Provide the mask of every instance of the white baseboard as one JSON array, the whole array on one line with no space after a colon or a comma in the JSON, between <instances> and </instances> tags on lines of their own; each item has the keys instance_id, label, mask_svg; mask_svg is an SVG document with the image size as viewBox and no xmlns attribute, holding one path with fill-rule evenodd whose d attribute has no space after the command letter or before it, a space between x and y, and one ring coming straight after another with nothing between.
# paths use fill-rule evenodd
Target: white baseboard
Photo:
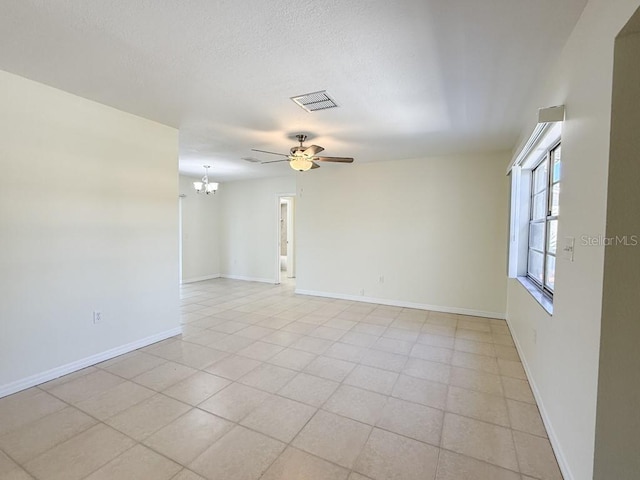
<instances>
[{"instance_id":1,"label":"white baseboard","mask_svg":"<svg viewBox=\"0 0 640 480\"><path fill-rule=\"evenodd\" d=\"M175 328L123 345L114 348L43 372L0 386L0 398L43 383L96 364L174 336L181 334L183 327L175 327Z\"/></svg>"},{"instance_id":2,"label":"white baseboard","mask_svg":"<svg viewBox=\"0 0 640 480\"><path fill-rule=\"evenodd\" d=\"M370 303L408 308L466 315L480 317L501 319L505 319L505 313L483 311L454 307L431 305L395 300L377 298L354 295L296 289L295 292L297 294L314 296L361 302L366 303Z\"/></svg>"},{"instance_id":3,"label":"white baseboard","mask_svg":"<svg viewBox=\"0 0 640 480\"><path fill-rule=\"evenodd\" d=\"M554 429L541 396L526 359L523 354L521 346L518 340L514 334L514 329L507 318L507 323L512 334L513 339L524 369L538 407L552 447L564 480L574 480L574 476L570 469L562 448Z\"/></svg>"},{"instance_id":4,"label":"white baseboard","mask_svg":"<svg viewBox=\"0 0 640 480\"><path fill-rule=\"evenodd\" d=\"M226 274L221 274L220 277L222 278L238 280L255 282L275 284L274 278L266 278L250 277L238 275Z\"/></svg>"},{"instance_id":5,"label":"white baseboard","mask_svg":"<svg viewBox=\"0 0 640 480\"><path fill-rule=\"evenodd\" d=\"M183 279L180 284L185 284L203 281L213 279L219 278L222 276L218 273L216 274L209 275L198 277L194 277Z\"/></svg>"}]
</instances>

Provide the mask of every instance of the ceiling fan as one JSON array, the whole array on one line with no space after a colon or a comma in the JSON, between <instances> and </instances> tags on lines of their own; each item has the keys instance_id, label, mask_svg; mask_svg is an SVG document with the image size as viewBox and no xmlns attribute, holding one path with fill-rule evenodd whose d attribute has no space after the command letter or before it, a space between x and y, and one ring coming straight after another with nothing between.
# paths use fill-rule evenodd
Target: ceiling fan
<instances>
[{"instance_id":1,"label":"ceiling fan","mask_svg":"<svg viewBox=\"0 0 640 480\"><path fill-rule=\"evenodd\" d=\"M317 145L312 145L308 147L302 146L307 137L305 134L299 134L295 136L301 145L290 148L290 154L285 154L255 149L252 149L252 151L288 157L280 160L261 162L261 164L274 163L288 161L291 168L300 171L305 171L313 169L321 167L315 162L327 162L352 163L355 159L348 157L335 157L315 156L325 149Z\"/></svg>"}]
</instances>

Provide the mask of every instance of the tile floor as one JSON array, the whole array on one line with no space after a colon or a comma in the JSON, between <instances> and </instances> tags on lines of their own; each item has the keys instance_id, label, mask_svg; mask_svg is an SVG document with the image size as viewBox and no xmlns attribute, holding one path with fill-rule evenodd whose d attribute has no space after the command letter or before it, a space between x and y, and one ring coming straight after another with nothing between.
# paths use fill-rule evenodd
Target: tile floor
<instances>
[{"instance_id":1,"label":"tile floor","mask_svg":"<svg viewBox=\"0 0 640 480\"><path fill-rule=\"evenodd\" d=\"M182 286L183 334L0 400L0 479L237 480L551 480L562 478L505 321L295 295L291 284L277 286L219 279Z\"/></svg>"}]
</instances>

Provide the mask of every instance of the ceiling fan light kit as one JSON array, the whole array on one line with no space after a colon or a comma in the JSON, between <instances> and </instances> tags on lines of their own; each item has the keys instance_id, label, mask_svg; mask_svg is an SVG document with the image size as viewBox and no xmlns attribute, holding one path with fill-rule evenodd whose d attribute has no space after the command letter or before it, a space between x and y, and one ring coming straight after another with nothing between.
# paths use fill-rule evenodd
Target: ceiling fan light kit
<instances>
[{"instance_id":1,"label":"ceiling fan light kit","mask_svg":"<svg viewBox=\"0 0 640 480\"><path fill-rule=\"evenodd\" d=\"M215 194L220 184L216 182L209 182L208 175L208 169L211 168L209 165L202 165L205 169L205 174L200 181L193 182L194 189L198 194L204 191L208 195L212 193Z\"/></svg>"},{"instance_id":2,"label":"ceiling fan light kit","mask_svg":"<svg viewBox=\"0 0 640 480\"><path fill-rule=\"evenodd\" d=\"M299 134L295 136L301 145L290 148L290 154L285 154L256 149L252 149L252 151L287 157L284 159L272 161L262 162L262 164L273 163L288 161L291 168L297 171L305 171L321 167L315 162L326 162L349 163L353 163L354 159L349 157L320 157L315 154L322 152L324 148L317 145L312 145L304 148L303 144L307 137L305 134Z\"/></svg>"}]
</instances>

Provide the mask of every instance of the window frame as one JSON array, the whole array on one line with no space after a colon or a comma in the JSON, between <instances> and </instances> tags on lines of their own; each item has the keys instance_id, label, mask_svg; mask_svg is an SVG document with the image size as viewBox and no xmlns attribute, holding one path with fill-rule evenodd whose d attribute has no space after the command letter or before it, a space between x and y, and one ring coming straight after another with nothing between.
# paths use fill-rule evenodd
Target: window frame
<instances>
[{"instance_id":1,"label":"window frame","mask_svg":"<svg viewBox=\"0 0 640 480\"><path fill-rule=\"evenodd\" d=\"M561 139L552 144L530 170L529 201L529 213L527 243L527 256L526 277L538 287L542 293L552 299L554 294L555 280L552 288L548 283L548 257L557 258L557 237L556 241L556 249L555 253L550 252L550 223L558 220L558 214L553 215L553 187L561 183L561 173L556 180L554 173L555 161L555 152L561 148ZM530 266L530 251L542 254L542 282L531 273ZM533 224L543 224L543 231L542 250L532 247L532 237L531 233ZM535 196L545 194L545 216L534 219ZM536 171L546 165L547 170L544 190L535 191ZM560 155L560 166L562 160ZM554 279L555 277L555 266L554 268Z\"/></svg>"}]
</instances>

